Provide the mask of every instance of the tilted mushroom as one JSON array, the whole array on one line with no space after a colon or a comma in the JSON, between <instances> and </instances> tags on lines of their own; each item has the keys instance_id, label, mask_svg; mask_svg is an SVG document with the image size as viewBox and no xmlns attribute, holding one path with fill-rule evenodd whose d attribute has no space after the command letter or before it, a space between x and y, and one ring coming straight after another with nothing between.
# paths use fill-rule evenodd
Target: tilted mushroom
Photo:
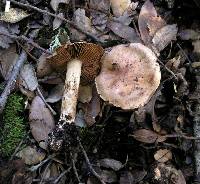
<instances>
[{"instance_id":1,"label":"tilted mushroom","mask_svg":"<svg viewBox=\"0 0 200 184\"><path fill-rule=\"evenodd\" d=\"M85 82L89 82L94 81L95 78L99 69L100 60L104 52L103 48L100 46L95 44L82 42L79 42L71 44L67 44L58 48L52 56L47 59L51 66L58 71L62 71L67 70L64 88L64 91L62 99L61 112L60 119L58 123L57 127L54 132L51 133L50 138L50 147L54 150L60 149L63 140L59 139L58 134L58 132L63 131L65 125L73 123L75 119L78 93L80 80L81 78Z\"/></svg>"},{"instance_id":2,"label":"tilted mushroom","mask_svg":"<svg viewBox=\"0 0 200 184\"><path fill-rule=\"evenodd\" d=\"M120 45L113 47L111 51L105 54L102 59L102 65L100 74L96 78L96 84L97 90L103 100L107 101L115 106L120 107L123 109L134 109L145 105L150 99L160 84L161 74L159 65L156 61L157 59L154 53L147 47L139 43L132 43L129 45Z\"/></svg>"}]
</instances>

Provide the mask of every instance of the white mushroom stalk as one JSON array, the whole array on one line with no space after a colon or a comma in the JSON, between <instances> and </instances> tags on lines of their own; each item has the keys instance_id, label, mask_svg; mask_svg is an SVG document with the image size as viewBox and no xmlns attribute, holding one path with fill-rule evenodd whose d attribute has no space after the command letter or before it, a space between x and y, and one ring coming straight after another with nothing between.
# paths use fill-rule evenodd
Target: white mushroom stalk
<instances>
[{"instance_id":1,"label":"white mushroom stalk","mask_svg":"<svg viewBox=\"0 0 200 184\"><path fill-rule=\"evenodd\" d=\"M82 61L81 61L77 59L74 59L69 62L68 61L67 68L66 77L65 81L63 97L62 98L61 113L59 122L63 122L60 124L59 123L59 128L62 128L66 123L70 124L74 122L76 113L76 107L78 95L79 86L80 82L81 70L82 65Z\"/></svg>"}]
</instances>

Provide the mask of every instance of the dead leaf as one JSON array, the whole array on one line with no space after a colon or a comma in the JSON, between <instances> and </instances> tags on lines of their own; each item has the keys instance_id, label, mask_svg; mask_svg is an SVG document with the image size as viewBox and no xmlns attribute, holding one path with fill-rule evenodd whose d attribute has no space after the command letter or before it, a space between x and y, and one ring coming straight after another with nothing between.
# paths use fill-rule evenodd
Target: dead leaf
<instances>
[{"instance_id":1,"label":"dead leaf","mask_svg":"<svg viewBox=\"0 0 200 184\"><path fill-rule=\"evenodd\" d=\"M165 182L163 183L171 183L182 184L186 184L186 183L185 179L181 170L178 170L171 165L166 165L163 163L159 163L157 167L154 170L155 175L154 177L156 181L157 179L157 182L161 183Z\"/></svg>"},{"instance_id":2,"label":"dead leaf","mask_svg":"<svg viewBox=\"0 0 200 184\"><path fill-rule=\"evenodd\" d=\"M18 58L18 54L16 52L16 47L17 46L13 45L7 49L1 50L0 51L0 71L2 75L5 80L8 80L11 72L12 71L15 64Z\"/></svg>"},{"instance_id":3,"label":"dead leaf","mask_svg":"<svg viewBox=\"0 0 200 184\"><path fill-rule=\"evenodd\" d=\"M36 96L32 102L30 109L29 119L30 123L31 132L34 138L37 142L43 141L47 141L48 137L48 135L55 127L55 122L53 118L53 116L50 111L45 105L42 99L38 96Z\"/></svg>"},{"instance_id":4,"label":"dead leaf","mask_svg":"<svg viewBox=\"0 0 200 184\"><path fill-rule=\"evenodd\" d=\"M39 77L43 77L50 74L52 71L50 64L48 63L46 59L49 55L50 54L43 53L39 58L38 60L40 61L37 63L37 76Z\"/></svg>"},{"instance_id":5,"label":"dead leaf","mask_svg":"<svg viewBox=\"0 0 200 184\"><path fill-rule=\"evenodd\" d=\"M75 120L75 122L76 126L81 127L86 127L86 125L84 117L84 113L82 109L80 109L76 115Z\"/></svg>"},{"instance_id":6,"label":"dead leaf","mask_svg":"<svg viewBox=\"0 0 200 184\"><path fill-rule=\"evenodd\" d=\"M90 85L85 85L87 86L80 85L79 88L78 100L83 103L89 103L92 98L92 86Z\"/></svg>"},{"instance_id":7,"label":"dead leaf","mask_svg":"<svg viewBox=\"0 0 200 184\"><path fill-rule=\"evenodd\" d=\"M101 167L110 168L114 170L115 171L117 171L124 167L124 166L121 162L114 159L109 158L105 158L100 160L99 159L99 163Z\"/></svg>"},{"instance_id":8,"label":"dead leaf","mask_svg":"<svg viewBox=\"0 0 200 184\"><path fill-rule=\"evenodd\" d=\"M55 30L60 27L63 21L63 20L60 19L55 17L53 21L53 30ZM64 14L62 13L60 13L56 16L63 17L64 19Z\"/></svg>"},{"instance_id":9,"label":"dead leaf","mask_svg":"<svg viewBox=\"0 0 200 184\"><path fill-rule=\"evenodd\" d=\"M111 6L114 16L118 17L122 15L123 15L123 13L127 10L131 3L131 0L116 0L118 1L114 0L110 0Z\"/></svg>"},{"instance_id":10,"label":"dead leaf","mask_svg":"<svg viewBox=\"0 0 200 184\"><path fill-rule=\"evenodd\" d=\"M58 10L58 7L60 3L69 4L69 1L71 0L51 0L50 4L52 8L55 12Z\"/></svg>"},{"instance_id":11,"label":"dead leaf","mask_svg":"<svg viewBox=\"0 0 200 184\"><path fill-rule=\"evenodd\" d=\"M99 11L93 11L92 10L91 15L92 19L91 17L92 25L93 25L100 30L103 31L105 30L107 21L108 21L108 16L110 7L110 3L109 0L90 0L89 3L89 7L93 9L100 10L106 13L103 13Z\"/></svg>"},{"instance_id":12,"label":"dead leaf","mask_svg":"<svg viewBox=\"0 0 200 184\"><path fill-rule=\"evenodd\" d=\"M6 23L0 22L0 47L4 48L8 48L10 44L14 42L10 37L3 35L6 34L11 34L15 36L15 35L19 33L19 25L15 24L13 24L11 25Z\"/></svg>"},{"instance_id":13,"label":"dead leaf","mask_svg":"<svg viewBox=\"0 0 200 184\"><path fill-rule=\"evenodd\" d=\"M139 32L140 30L141 37L144 42L146 45L150 45L151 43L152 38L156 31L157 31L165 25L166 25L165 21L160 17L158 16L154 6L151 2L150 0L147 0L143 5L140 12L138 20Z\"/></svg>"},{"instance_id":14,"label":"dead leaf","mask_svg":"<svg viewBox=\"0 0 200 184\"><path fill-rule=\"evenodd\" d=\"M172 24L174 25L167 25L158 30L155 34L152 40L153 44L158 51L159 52L163 50L172 40L176 40L176 37L178 29L176 25L177 24Z\"/></svg>"},{"instance_id":15,"label":"dead leaf","mask_svg":"<svg viewBox=\"0 0 200 184\"><path fill-rule=\"evenodd\" d=\"M172 159L172 154L170 150L166 149L161 149L157 151L154 155L155 160L162 163L167 162L167 161Z\"/></svg>"},{"instance_id":16,"label":"dead leaf","mask_svg":"<svg viewBox=\"0 0 200 184\"><path fill-rule=\"evenodd\" d=\"M135 30L132 28L128 26L118 22L113 21L109 21L111 22L108 22L107 27L113 31L116 35L121 37L122 38L123 38L130 42L140 42L140 40L137 35Z\"/></svg>"},{"instance_id":17,"label":"dead leaf","mask_svg":"<svg viewBox=\"0 0 200 184\"><path fill-rule=\"evenodd\" d=\"M125 171L121 173L120 178L120 184L136 184L143 180L144 178L147 174L147 172L143 170L135 170L137 169L130 171Z\"/></svg>"},{"instance_id":18,"label":"dead leaf","mask_svg":"<svg viewBox=\"0 0 200 184\"><path fill-rule=\"evenodd\" d=\"M133 132L133 137L138 141L145 143L150 143L148 144L155 143L156 141L159 142L164 142L166 139L166 137L160 135L150 130L144 129L140 129Z\"/></svg>"},{"instance_id":19,"label":"dead leaf","mask_svg":"<svg viewBox=\"0 0 200 184\"><path fill-rule=\"evenodd\" d=\"M50 95L49 93L47 100L46 98L46 102L53 103L57 102L62 99L64 88L64 84L59 84L57 85L53 88L52 89L50 92Z\"/></svg>"},{"instance_id":20,"label":"dead leaf","mask_svg":"<svg viewBox=\"0 0 200 184\"><path fill-rule=\"evenodd\" d=\"M10 23L16 23L29 16L29 14L25 11L21 9L15 8L10 8L8 12L4 12L1 16L0 14L0 21L2 21Z\"/></svg>"},{"instance_id":21,"label":"dead leaf","mask_svg":"<svg viewBox=\"0 0 200 184\"><path fill-rule=\"evenodd\" d=\"M117 182L118 178L117 180L117 176L115 172L114 171L102 170L101 174L100 175L103 181L107 183L112 183Z\"/></svg>"},{"instance_id":22,"label":"dead leaf","mask_svg":"<svg viewBox=\"0 0 200 184\"><path fill-rule=\"evenodd\" d=\"M45 152L44 152L37 150L36 149L29 146L27 146L27 147L23 149L15 155L18 157L22 159L25 163L25 164L30 165L34 165L39 163L44 159L46 155Z\"/></svg>"},{"instance_id":23,"label":"dead leaf","mask_svg":"<svg viewBox=\"0 0 200 184\"><path fill-rule=\"evenodd\" d=\"M179 55L177 58L175 57L169 60L166 64L166 66L174 72L176 73L179 67L180 67L181 61L180 62L181 57Z\"/></svg>"},{"instance_id":24,"label":"dead leaf","mask_svg":"<svg viewBox=\"0 0 200 184\"><path fill-rule=\"evenodd\" d=\"M85 15L85 10L83 9L78 8L74 13L73 20L74 24L76 24L84 30L95 35L96 33L97 35L97 32L92 26L91 20ZM70 32L72 40L79 40L77 41L84 40L86 37L86 35L82 33L76 29L75 29L71 27L70 28Z\"/></svg>"},{"instance_id":25,"label":"dead leaf","mask_svg":"<svg viewBox=\"0 0 200 184\"><path fill-rule=\"evenodd\" d=\"M86 105L86 106L84 110L85 110L84 118L87 125L87 126L91 126L96 122L95 118L97 117L95 116L98 116L101 110L101 107L100 98L97 92L96 87L93 87L92 92L92 97L91 101L87 104Z\"/></svg>"},{"instance_id":26,"label":"dead leaf","mask_svg":"<svg viewBox=\"0 0 200 184\"><path fill-rule=\"evenodd\" d=\"M37 79L36 74L32 65L30 64L25 64L22 68L20 72L20 83L27 89L31 91L33 91L38 87L38 83Z\"/></svg>"}]
</instances>

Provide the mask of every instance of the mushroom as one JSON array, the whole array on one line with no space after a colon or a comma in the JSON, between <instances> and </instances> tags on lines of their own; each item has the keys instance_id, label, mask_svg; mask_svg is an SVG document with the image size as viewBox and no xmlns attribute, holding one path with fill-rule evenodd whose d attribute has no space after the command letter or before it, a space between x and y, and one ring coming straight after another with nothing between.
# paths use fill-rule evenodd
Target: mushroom
<instances>
[{"instance_id":1,"label":"mushroom","mask_svg":"<svg viewBox=\"0 0 200 184\"><path fill-rule=\"evenodd\" d=\"M63 141L61 140L56 140L57 132L63 131L65 125L73 123L75 119L76 111L77 100L80 80L81 78L83 82L91 83L95 78L99 69L100 60L104 52L103 48L100 46L92 43L78 42L76 43L63 45L58 48L51 57L47 58L47 61L50 63L51 67L57 71L63 71L67 70L66 75L63 97L62 98L61 113L59 121L57 127L55 131L51 133L50 138L50 147L55 150L60 149Z\"/></svg>"},{"instance_id":2,"label":"mushroom","mask_svg":"<svg viewBox=\"0 0 200 184\"><path fill-rule=\"evenodd\" d=\"M132 43L129 45L119 45L114 47L107 53L103 56L102 61L102 65L100 74L96 78L96 84L97 90L103 100L107 101L117 107L120 107L125 110L138 108L145 105L150 99L160 84L161 74L159 65L156 61L157 59L155 55L149 48L145 46L140 43Z\"/></svg>"}]
</instances>

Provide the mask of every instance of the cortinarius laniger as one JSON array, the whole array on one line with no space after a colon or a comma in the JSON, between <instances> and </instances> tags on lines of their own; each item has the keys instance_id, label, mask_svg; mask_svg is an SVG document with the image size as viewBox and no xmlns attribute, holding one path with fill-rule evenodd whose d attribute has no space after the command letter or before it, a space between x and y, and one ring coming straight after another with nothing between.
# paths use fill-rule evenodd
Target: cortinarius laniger
<instances>
[{"instance_id":1,"label":"cortinarius laniger","mask_svg":"<svg viewBox=\"0 0 200 184\"><path fill-rule=\"evenodd\" d=\"M96 84L97 90L103 100L107 101L115 106L120 107L123 109L134 109L145 105L150 99L160 84L161 74L159 65L156 61L157 59L154 53L147 47L139 43L132 43L129 45L120 45L113 47L111 51L107 53L105 53L102 59L102 65L100 74L96 78Z\"/></svg>"},{"instance_id":2,"label":"cortinarius laniger","mask_svg":"<svg viewBox=\"0 0 200 184\"><path fill-rule=\"evenodd\" d=\"M82 42L76 42L78 43L69 44L59 47L51 57L47 58L48 61L52 67L59 71L67 70L66 75L63 97L62 98L61 113L59 121L57 127L54 132L50 135L50 147L54 150L59 150L62 144L63 140L56 138L59 132L63 131L65 125L73 123L75 119L78 94L80 79L82 78L85 83L85 81L89 82L93 81L95 78L99 69L100 60L104 52L102 47L95 44Z\"/></svg>"}]
</instances>

